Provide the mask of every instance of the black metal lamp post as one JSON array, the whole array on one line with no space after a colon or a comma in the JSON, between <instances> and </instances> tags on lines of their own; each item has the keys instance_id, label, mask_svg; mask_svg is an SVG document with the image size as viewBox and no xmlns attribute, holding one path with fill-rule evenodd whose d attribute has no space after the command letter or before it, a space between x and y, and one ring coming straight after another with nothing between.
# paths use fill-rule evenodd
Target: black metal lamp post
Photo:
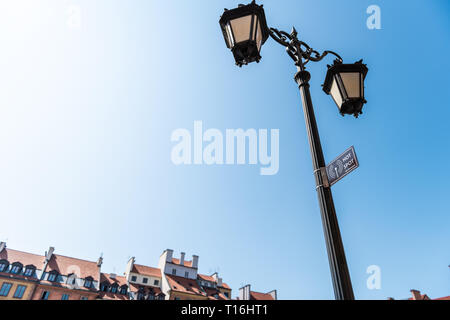
<instances>
[{"instance_id":1,"label":"black metal lamp post","mask_svg":"<svg viewBox=\"0 0 450 320\"><path fill-rule=\"evenodd\" d=\"M261 58L260 53L262 46L269 36L286 48L288 55L293 59L297 69L295 80L299 86L301 94L306 125L311 152L316 185L330 266L336 300L353 300L354 296L342 241L332 196L325 169L326 165L323 154L313 108L309 87L310 73L304 68L309 61L317 62L329 54L333 54L336 58L332 66L328 66L328 70L323 88L326 93L331 95L342 115L351 114L356 117L362 113L362 108L366 101L364 97L364 80L368 70L366 65L362 64L362 60L354 64L343 64L342 58L337 54L331 51L325 51L321 54L299 39L295 28L289 33L268 27L262 5L257 5L254 0L249 5L240 5L237 9L225 10L219 21L226 43L233 53L237 65L241 67L255 61L259 62Z\"/></svg>"}]
</instances>

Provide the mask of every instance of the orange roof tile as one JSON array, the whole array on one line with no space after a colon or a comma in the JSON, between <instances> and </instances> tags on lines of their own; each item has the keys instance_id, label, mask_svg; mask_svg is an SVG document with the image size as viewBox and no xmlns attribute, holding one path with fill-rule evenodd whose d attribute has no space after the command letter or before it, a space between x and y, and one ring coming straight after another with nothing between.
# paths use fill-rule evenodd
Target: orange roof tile
<instances>
[{"instance_id":1,"label":"orange roof tile","mask_svg":"<svg viewBox=\"0 0 450 320\"><path fill-rule=\"evenodd\" d=\"M6 259L4 260L6 260L11 264L15 262L19 262L24 266L30 265L34 265L37 269L42 270L45 259L45 257L41 255L38 255L6 248L0 252L0 260Z\"/></svg>"},{"instance_id":2,"label":"orange roof tile","mask_svg":"<svg viewBox=\"0 0 450 320\"><path fill-rule=\"evenodd\" d=\"M274 299L270 294L257 292L251 291L250 292L250 300L274 300Z\"/></svg>"},{"instance_id":3,"label":"orange roof tile","mask_svg":"<svg viewBox=\"0 0 450 320\"><path fill-rule=\"evenodd\" d=\"M47 272L53 271L57 271L60 275L66 275L74 273L79 277L84 279L88 277L92 277L95 281L99 281L99 267L97 266L97 262L89 261L70 257L59 255L53 254L48 264Z\"/></svg>"},{"instance_id":4,"label":"orange roof tile","mask_svg":"<svg viewBox=\"0 0 450 320\"><path fill-rule=\"evenodd\" d=\"M116 294L109 292L100 292L99 294L99 298L105 300L129 300L128 296L126 295Z\"/></svg>"},{"instance_id":5,"label":"orange roof tile","mask_svg":"<svg viewBox=\"0 0 450 320\"><path fill-rule=\"evenodd\" d=\"M213 282L216 282L214 277L201 274L196 275L202 280Z\"/></svg>"},{"instance_id":6,"label":"orange roof tile","mask_svg":"<svg viewBox=\"0 0 450 320\"><path fill-rule=\"evenodd\" d=\"M201 280L217 283L214 277L206 275L201 274L197 274L198 278ZM231 290L231 289L226 283L222 282L222 284L221 288L223 288Z\"/></svg>"},{"instance_id":7,"label":"orange roof tile","mask_svg":"<svg viewBox=\"0 0 450 320\"><path fill-rule=\"evenodd\" d=\"M225 295L218 290L209 288L204 288L205 291L207 295L209 300L230 300Z\"/></svg>"},{"instance_id":8,"label":"orange roof tile","mask_svg":"<svg viewBox=\"0 0 450 320\"><path fill-rule=\"evenodd\" d=\"M171 290L179 292L197 295L201 295L203 296L207 295L205 293L200 287L195 279L190 279L177 276L170 275L166 275Z\"/></svg>"},{"instance_id":9,"label":"orange roof tile","mask_svg":"<svg viewBox=\"0 0 450 320\"><path fill-rule=\"evenodd\" d=\"M231 290L231 286L230 288L229 285L223 282L222 283L222 288L229 289L227 290Z\"/></svg>"},{"instance_id":10,"label":"orange roof tile","mask_svg":"<svg viewBox=\"0 0 450 320\"><path fill-rule=\"evenodd\" d=\"M186 267L191 267L192 269L192 261L189 261L185 260L183 265ZM172 258L172 263L174 264L181 265L180 262L180 260L176 258Z\"/></svg>"},{"instance_id":11,"label":"orange roof tile","mask_svg":"<svg viewBox=\"0 0 450 320\"><path fill-rule=\"evenodd\" d=\"M145 290L143 291L147 294L150 290L151 291L156 295L162 293L161 288L157 287L143 285L131 283L130 282L129 289L132 292L138 292L141 287Z\"/></svg>"},{"instance_id":12,"label":"orange roof tile","mask_svg":"<svg viewBox=\"0 0 450 320\"><path fill-rule=\"evenodd\" d=\"M433 300L450 300L450 296L446 296L448 297L443 297L435 299Z\"/></svg>"},{"instance_id":13,"label":"orange roof tile","mask_svg":"<svg viewBox=\"0 0 450 320\"><path fill-rule=\"evenodd\" d=\"M102 282L100 283L107 282L111 285L115 283L118 284L119 287L125 285L127 285L127 281L125 277L121 276L117 276L114 278L111 277L111 274L103 273L101 273L100 282Z\"/></svg>"},{"instance_id":14,"label":"orange roof tile","mask_svg":"<svg viewBox=\"0 0 450 320\"><path fill-rule=\"evenodd\" d=\"M161 278L161 271L160 269L146 266L137 264L133 264L133 268L131 272L146 275Z\"/></svg>"}]
</instances>

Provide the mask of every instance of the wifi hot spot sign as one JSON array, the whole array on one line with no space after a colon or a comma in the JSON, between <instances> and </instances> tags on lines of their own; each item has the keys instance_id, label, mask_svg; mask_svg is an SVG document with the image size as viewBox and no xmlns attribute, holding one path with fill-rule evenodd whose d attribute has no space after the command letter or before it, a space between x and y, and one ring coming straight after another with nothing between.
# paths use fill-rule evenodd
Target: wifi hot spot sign
<instances>
[{"instance_id":1,"label":"wifi hot spot sign","mask_svg":"<svg viewBox=\"0 0 450 320\"><path fill-rule=\"evenodd\" d=\"M354 170L359 167L359 165L355 151L354 147L352 146L334 160L326 167L326 171L328 179L329 185L331 186Z\"/></svg>"}]
</instances>

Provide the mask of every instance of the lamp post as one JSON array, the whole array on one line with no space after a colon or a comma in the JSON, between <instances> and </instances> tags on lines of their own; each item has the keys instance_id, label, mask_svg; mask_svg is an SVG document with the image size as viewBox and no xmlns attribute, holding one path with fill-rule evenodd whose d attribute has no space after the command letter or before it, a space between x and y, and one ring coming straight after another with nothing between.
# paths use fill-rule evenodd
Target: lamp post
<instances>
[{"instance_id":1,"label":"lamp post","mask_svg":"<svg viewBox=\"0 0 450 320\"><path fill-rule=\"evenodd\" d=\"M241 67L252 62L259 62L261 58L260 54L261 48L269 36L286 48L287 53L293 60L297 69L294 79L299 86L311 153L318 197L333 285L336 300L354 300L354 295L332 196L325 169L326 165L321 145L310 92L310 74L306 69L307 63L320 61L330 53L336 57L332 66L328 66L328 71L323 86L323 90L332 97L342 115L350 114L356 117L362 113L362 108L366 101L364 97L364 80L368 70L366 66L360 61L354 64L344 64L342 58L333 51L325 51L321 54L299 39L295 28L289 33L268 27L262 5L257 5L254 0L249 5L239 5L237 9L225 10L219 21L227 46L232 51L237 65Z\"/></svg>"}]
</instances>

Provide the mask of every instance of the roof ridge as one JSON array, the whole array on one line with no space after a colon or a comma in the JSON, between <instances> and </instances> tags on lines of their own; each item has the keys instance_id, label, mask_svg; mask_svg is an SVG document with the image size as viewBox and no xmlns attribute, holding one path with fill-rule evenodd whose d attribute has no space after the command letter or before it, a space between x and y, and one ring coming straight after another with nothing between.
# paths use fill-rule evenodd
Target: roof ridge
<instances>
[{"instance_id":1,"label":"roof ridge","mask_svg":"<svg viewBox=\"0 0 450 320\"><path fill-rule=\"evenodd\" d=\"M59 256L61 257L73 259L77 260L82 261L93 263L97 263L98 262L94 261L78 258L72 257L59 254L54 254L55 256Z\"/></svg>"},{"instance_id":2,"label":"roof ridge","mask_svg":"<svg viewBox=\"0 0 450 320\"><path fill-rule=\"evenodd\" d=\"M146 267L160 270L160 269L156 267L146 266L148 265L136 264L136 263L133 265L137 266L135 265Z\"/></svg>"},{"instance_id":3,"label":"roof ridge","mask_svg":"<svg viewBox=\"0 0 450 320\"><path fill-rule=\"evenodd\" d=\"M44 258L46 256L37 254L24 251L13 249L7 247L6 249L5 247L6 250L18 252L27 254L37 256Z\"/></svg>"}]
</instances>

